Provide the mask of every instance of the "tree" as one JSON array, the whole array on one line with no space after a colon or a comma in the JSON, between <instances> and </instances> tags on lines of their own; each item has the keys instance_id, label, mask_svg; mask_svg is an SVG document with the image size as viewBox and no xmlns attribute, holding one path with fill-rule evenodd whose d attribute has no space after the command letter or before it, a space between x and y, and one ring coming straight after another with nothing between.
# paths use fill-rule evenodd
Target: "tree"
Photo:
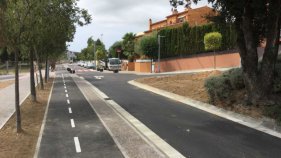
<instances>
[{"instance_id":1,"label":"tree","mask_svg":"<svg viewBox=\"0 0 281 158\"><path fill-rule=\"evenodd\" d=\"M236 31L238 35L237 39L243 72L243 76L247 92L247 99L249 103L254 104L265 103L270 100L271 90L273 85L275 64L277 60L279 44L281 21L281 0L271 0L263 1L245 0L241 1L233 0L207 0L213 4L213 7L221 13L218 16L222 23L223 22L234 23ZM257 47L264 41L266 44L262 60L259 65L258 58ZM192 1L196 2L199 0L194 0Z\"/></svg>"},{"instance_id":2,"label":"tree","mask_svg":"<svg viewBox=\"0 0 281 158\"><path fill-rule=\"evenodd\" d=\"M95 54L96 56L97 61L98 60L102 60L106 58L106 53L100 48L98 48Z\"/></svg>"},{"instance_id":3,"label":"tree","mask_svg":"<svg viewBox=\"0 0 281 158\"><path fill-rule=\"evenodd\" d=\"M205 50L217 50L221 47L222 35L218 32L213 32L205 34L204 38Z\"/></svg>"},{"instance_id":4,"label":"tree","mask_svg":"<svg viewBox=\"0 0 281 158\"><path fill-rule=\"evenodd\" d=\"M144 55L151 58L152 59L157 57L158 48L157 33L153 33L153 34L146 36L142 37L140 40L140 50L142 51L143 55Z\"/></svg>"},{"instance_id":5,"label":"tree","mask_svg":"<svg viewBox=\"0 0 281 158\"><path fill-rule=\"evenodd\" d=\"M131 61L133 60L135 55L134 52L135 36L135 34L131 33L127 33L123 36L122 47L123 51L124 49L124 54L129 58L127 59Z\"/></svg>"},{"instance_id":6,"label":"tree","mask_svg":"<svg viewBox=\"0 0 281 158\"><path fill-rule=\"evenodd\" d=\"M111 56L117 58L117 57L121 59L123 59L127 57L122 53L124 52L122 48L122 41L117 41L109 48L109 52Z\"/></svg>"},{"instance_id":7,"label":"tree","mask_svg":"<svg viewBox=\"0 0 281 158\"><path fill-rule=\"evenodd\" d=\"M216 55L215 50L217 50L221 48L222 39L222 35L218 32L213 32L205 34L204 38L205 50L210 50L214 51L214 69L216 69Z\"/></svg>"},{"instance_id":8,"label":"tree","mask_svg":"<svg viewBox=\"0 0 281 158\"><path fill-rule=\"evenodd\" d=\"M78 24L82 26L89 23L91 19L86 10L80 9L77 5L77 0L51 0L47 1L29 0L24 1L16 0L7 0L5 4L5 10L1 19L1 24L0 26L3 30L5 43L10 51L14 53L15 57L15 103L17 123L17 132L22 131L19 102L19 81L18 62L20 53L24 55L29 54L31 59L30 61L33 65L33 53L35 53L38 62L45 60L46 64L45 82L47 80L49 68L48 67L48 60L51 59L58 58L59 54L66 50L66 42L69 42L73 39L75 31L75 25ZM1 8L4 1L0 1ZM31 80L31 86L35 82ZM32 69L29 73L34 74ZM43 83L42 79L40 83ZM41 71L39 71L41 76Z\"/></svg>"}]
</instances>

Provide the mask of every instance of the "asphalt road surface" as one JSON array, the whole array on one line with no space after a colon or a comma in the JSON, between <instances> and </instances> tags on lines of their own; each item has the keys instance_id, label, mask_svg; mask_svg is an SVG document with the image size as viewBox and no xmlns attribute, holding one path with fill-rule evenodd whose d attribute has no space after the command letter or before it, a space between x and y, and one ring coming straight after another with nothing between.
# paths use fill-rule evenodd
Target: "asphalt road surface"
<instances>
[{"instance_id":1,"label":"asphalt road surface","mask_svg":"<svg viewBox=\"0 0 281 158\"><path fill-rule=\"evenodd\" d=\"M107 131L104 127L99 119L74 82L71 77L67 77L67 71L59 71L55 80L54 86L50 103L44 131L38 156L40 158L69 158L73 157L90 158L122 158L123 156Z\"/></svg>"},{"instance_id":2,"label":"asphalt road surface","mask_svg":"<svg viewBox=\"0 0 281 158\"><path fill-rule=\"evenodd\" d=\"M98 88L115 101L131 114L138 119L173 147L187 157L196 158L281 158L281 139L269 135L247 127L197 109L152 93L135 87L126 83L130 80L145 76L140 76L128 74L102 72L79 72L78 75L82 76L91 83ZM82 69L77 67L76 67L76 69Z\"/></svg>"}]
</instances>

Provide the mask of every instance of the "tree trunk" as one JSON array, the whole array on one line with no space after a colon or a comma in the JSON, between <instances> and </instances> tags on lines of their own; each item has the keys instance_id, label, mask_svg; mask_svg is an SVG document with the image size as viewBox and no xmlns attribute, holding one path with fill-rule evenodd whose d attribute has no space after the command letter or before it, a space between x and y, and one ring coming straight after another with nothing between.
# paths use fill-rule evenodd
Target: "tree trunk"
<instances>
[{"instance_id":1,"label":"tree trunk","mask_svg":"<svg viewBox=\"0 0 281 158\"><path fill-rule=\"evenodd\" d=\"M45 83L49 82L48 81L48 72L49 68L48 61L48 55L46 56L45 65Z\"/></svg>"},{"instance_id":2,"label":"tree trunk","mask_svg":"<svg viewBox=\"0 0 281 158\"><path fill-rule=\"evenodd\" d=\"M34 55L33 51L30 51L29 55L30 53L30 86L32 101L35 102L36 100L36 91L35 86L34 71L34 65L33 63L34 59Z\"/></svg>"},{"instance_id":3,"label":"tree trunk","mask_svg":"<svg viewBox=\"0 0 281 158\"><path fill-rule=\"evenodd\" d=\"M42 71L42 65L40 61L38 53L36 48L34 48L34 49L36 56L36 57L38 68L40 80L40 86L41 90L44 90L44 86L42 73L41 69Z\"/></svg>"},{"instance_id":4,"label":"tree trunk","mask_svg":"<svg viewBox=\"0 0 281 158\"><path fill-rule=\"evenodd\" d=\"M21 117L19 98L19 67L18 63L19 57L18 58L19 54L19 50L17 49L16 48L15 55L15 101L16 117L16 125L17 133L20 133L22 131L21 122Z\"/></svg>"},{"instance_id":5,"label":"tree trunk","mask_svg":"<svg viewBox=\"0 0 281 158\"><path fill-rule=\"evenodd\" d=\"M271 94L271 90L273 85L274 77L274 66L277 60L278 54L278 50L279 46L277 46L278 41L279 43L280 31L280 21L279 23L280 17L280 8L275 7L281 5L281 4L280 0L273 0L269 7L269 16L267 24L266 41L266 46L264 52L261 68L260 75L261 81L262 81L260 85L264 96Z\"/></svg>"},{"instance_id":6,"label":"tree trunk","mask_svg":"<svg viewBox=\"0 0 281 158\"><path fill-rule=\"evenodd\" d=\"M260 95L258 78L258 61L257 48L257 44L255 43L252 20L252 12L250 4L247 5L249 6L245 6L244 15L239 21L240 25L236 26L238 35L237 41L241 58L241 62L243 73L244 82L246 87L247 95L247 100L249 104L257 104L258 100L260 99Z\"/></svg>"},{"instance_id":7,"label":"tree trunk","mask_svg":"<svg viewBox=\"0 0 281 158\"><path fill-rule=\"evenodd\" d=\"M267 28L266 37L267 43L263 57L262 64L260 68L258 66L258 58L256 38L253 30L255 30L254 27L253 12L253 8L251 7L251 3L249 3L245 6L243 15L241 19L237 19L237 24L241 24L237 27L238 38L237 41L239 49L240 49L241 63L243 71L243 76L247 92L247 99L249 103L254 104L258 104L264 101L268 101L268 95L270 95L274 77L274 64L277 58L276 42L278 30L278 20L280 16L280 10L276 9L271 9L275 6L280 6L280 0L273 0L269 9L269 16L267 24L266 23Z\"/></svg>"}]
</instances>

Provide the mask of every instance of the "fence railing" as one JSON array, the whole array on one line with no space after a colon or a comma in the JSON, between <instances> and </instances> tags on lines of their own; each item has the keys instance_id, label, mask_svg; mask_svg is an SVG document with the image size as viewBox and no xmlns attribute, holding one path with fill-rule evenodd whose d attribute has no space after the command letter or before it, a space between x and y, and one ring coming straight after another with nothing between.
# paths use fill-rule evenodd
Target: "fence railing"
<instances>
[{"instance_id":1,"label":"fence railing","mask_svg":"<svg viewBox=\"0 0 281 158\"><path fill-rule=\"evenodd\" d=\"M14 74L15 70L15 62L13 61L8 61L4 62L0 62L0 75L3 75ZM29 72L30 66L30 64L26 62L19 62L19 73Z\"/></svg>"}]
</instances>

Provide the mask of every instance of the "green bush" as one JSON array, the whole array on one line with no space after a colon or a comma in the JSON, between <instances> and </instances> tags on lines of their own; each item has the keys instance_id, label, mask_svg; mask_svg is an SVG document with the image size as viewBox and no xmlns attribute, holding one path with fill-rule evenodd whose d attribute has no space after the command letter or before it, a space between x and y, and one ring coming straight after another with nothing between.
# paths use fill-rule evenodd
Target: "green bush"
<instances>
[{"instance_id":1,"label":"green bush","mask_svg":"<svg viewBox=\"0 0 281 158\"><path fill-rule=\"evenodd\" d=\"M205 50L216 50L220 49L222 40L222 35L218 32L213 32L209 33L206 33L204 37L204 40Z\"/></svg>"},{"instance_id":2,"label":"green bush","mask_svg":"<svg viewBox=\"0 0 281 158\"><path fill-rule=\"evenodd\" d=\"M233 92L233 90L239 90L244 88L245 86L242 75L242 69L238 68L237 68L224 72L222 75L208 78L205 82L205 88L206 88L210 98L210 102L213 103L216 99L220 100L224 100L227 99L231 100L231 98L230 98Z\"/></svg>"},{"instance_id":3,"label":"green bush","mask_svg":"<svg viewBox=\"0 0 281 158\"><path fill-rule=\"evenodd\" d=\"M276 120L280 125L281 121L281 105L272 105L270 106L266 106L263 112L264 112L265 115Z\"/></svg>"},{"instance_id":4,"label":"green bush","mask_svg":"<svg viewBox=\"0 0 281 158\"><path fill-rule=\"evenodd\" d=\"M236 68L232 69L224 73L228 73L229 78L232 89L239 90L245 88L245 86L242 73L242 69L240 68Z\"/></svg>"},{"instance_id":5,"label":"green bush","mask_svg":"<svg viewBox=\"0 0 281 158\"><path fill-rule=\"evenodd\" d=\"M211 77L206 80L204 85L207 90L208 93L210 98L210 102L213 103L216 99L220 100L224 100L229 98L231 95L232 91L230 81L227 75L223 75L221 76Z\"/></svg>"}]
</instances>

